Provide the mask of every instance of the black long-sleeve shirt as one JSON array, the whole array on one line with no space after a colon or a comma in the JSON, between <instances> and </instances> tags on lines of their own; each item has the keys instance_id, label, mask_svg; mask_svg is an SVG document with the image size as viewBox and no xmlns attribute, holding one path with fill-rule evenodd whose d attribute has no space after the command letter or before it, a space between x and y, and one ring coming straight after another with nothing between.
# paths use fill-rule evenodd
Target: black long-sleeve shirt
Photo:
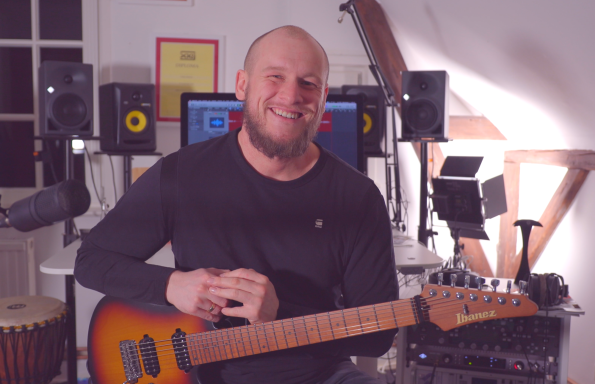
<instances>
[{"instance_id":1,"label":"black long-sleeve shirt","mask_svg":"<svg viewBox=\"0 0 595 384\"><path fill-rule=\"evenodd\" d=\"M165 291L168 278L174 269L143 263L171 239L177 265L184 270L213 267L224 269L251 268L268 277L274 286L280 302L277 319L286 318L396 300L398 295L389 218L381 195L372 181L321 147L320 158L311 170L298 179L285 182L268 179L256 172L243 157L237 142L237 130L222 137L182 148L178 153L177 200L161 201L161 160L135 182L114 208L91 232L79 249L74 275L82 285L109 295L158 304L166 304ZM221 377L224 382L263 382L304 383L321 379L335 363L351 355L378 356L390 348L396 329L332 342L206 365L202 368L212 376ZM162 204L167 204L166 213L175 210L173 228L169 228Z\"/></svg>"}]
</instances>

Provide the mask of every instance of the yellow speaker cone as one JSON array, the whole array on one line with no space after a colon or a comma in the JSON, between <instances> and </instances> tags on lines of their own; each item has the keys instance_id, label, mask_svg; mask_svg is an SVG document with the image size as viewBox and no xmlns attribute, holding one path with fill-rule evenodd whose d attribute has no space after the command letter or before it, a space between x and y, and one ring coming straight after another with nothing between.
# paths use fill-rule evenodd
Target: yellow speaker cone
<instances>
[{"instance_id":1,"label":"yellow speaker cone","mask_svg":"<svg viewBox=\"0 0 595 384\"><path fill-rule=\"evenodd\" d=\"M133 110L128 113L125 120L127 128L131 131L137 133L142 132L146 128L147 124L147 119L144 113L137 110Z\"/></svg>"},{"instance_id":2,"label":"yellow speaker cone","mask_svg":"<svg viewBox=\"0 0 595 384\"><path fill-rule=\"evenodd\" d=\"M363 130L365 135L366 134L372 129L372 119L369 114L368 114L364 112L363 119L364 117L365 124Z\"/></svg>"}]
</instances>

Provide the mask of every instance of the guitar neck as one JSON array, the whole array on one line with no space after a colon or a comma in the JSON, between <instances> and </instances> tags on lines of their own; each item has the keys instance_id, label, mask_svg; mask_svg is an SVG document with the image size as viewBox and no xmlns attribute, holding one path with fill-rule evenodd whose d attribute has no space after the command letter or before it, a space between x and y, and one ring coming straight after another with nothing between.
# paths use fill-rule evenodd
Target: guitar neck
<instances>
[{"instance_id":1,"label":"guitar neck","mask_svg":"<svg viewBox=\"0 0 595 384\"><path fill-rule=\"evenodd\" d=\"M346 338L415 324L421 321L422 311L415 308L421 308L419 298L415 298L336 311L245 326L185 335L189 354L193 365L208 363L280 350Z\"/></svg>"}]
</instances>

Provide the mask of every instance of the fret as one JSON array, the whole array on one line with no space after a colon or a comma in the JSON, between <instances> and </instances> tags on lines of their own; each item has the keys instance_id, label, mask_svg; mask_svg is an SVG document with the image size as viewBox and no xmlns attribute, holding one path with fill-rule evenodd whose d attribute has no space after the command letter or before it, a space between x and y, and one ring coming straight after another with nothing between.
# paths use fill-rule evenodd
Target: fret
<instances>
[{"instance_id":1,"label":"fret","mask_svg":"<svg viewBox=\"0 0 595 384\"><path fill-rule=\"evenodd\" d=\"M258 344L258 348L259 352L257 353L261 353L263 352L261 346L259 345L263 344L260 342L260 336L258 336L258 326L257 326L253 324L248 327L253 327L254 329L254 333L256 333L256 343Z\"/></svg>"},{"instance_id":2,"label":"fret","mask_svg":"<svg viewBox=\"0 0 595 384\"><path fill-rule=\"evenodd\" d=\"M395 311L395 302L392 302L391 300L390 305L391 309L393 314L393 316L395 327L399 327L397 320L397 315Z\"/></svg>"},{"instance_id":3,"label":"fret","mask_svg":"<svg viewBox=\"0 0 595 384\"><path fill-rule=\"evenodd\" d=\"M272 336L274 340L276 348L276 350L280 350L282 348L280 348L277 340L276 327L276 322L271 322L270 324L269 322L271 329L272 327Z\"/></svg>"},{"instance_id":4,"label":"fret","mask_svg":"<svg viewBox=\"0 0 595 384\"><path fill-rule=\"evenodd\" d=\"M268 333L266 329L266 325L265 325L261 323L255 326L260 327L260 329L264 335L264 343L261 342L262 349L266 352L271 351L270 345L268 339L267 333L268 335Z\"/></svg>"},{"instance_id":5,"label":"fret","mask_svg":"<svg viewBox=\"0 0 595 384\"><path fill-rule=\"evenodd\" d=\"M332 320L330 312L327 312L328 321L329 325L330 334L331 334L333 340L335 340L335 337L333 327Z\"/></svg>"},{"instance_id":6,"label":"fret","mask_svg":"<svg viewBox=\"0 0 595 384\"><path fill-rule=\"evenodd\" d=\"M298 341L298 345L302 346L304 345L308 345L309 343L307 339L306 331L305 328L305 324L303 320L303 318L293 318L292 320L292 324L295 331L296 337Z\"/></svg>"},{"instance_id":7,"label":"fret","mask_svg":"<svg viewBox=\"0 0 595 384\"><path fill-rule=\"evenodd\" d=\"M229 328L225 329L225 335L221 334L224 338L224 349L226 358L230 359L229 355L231 353L231 358L235 357L233 353L232 339L229 336ZM229 354L228 353L228 348L229 350Z\"/></svg>"},{"instance_id":8,"label":"fret","mask_svg":"<svg viewBox=\"0 0 595 384\"><path fill-rule=\"evenodd\" d=\"M291 348L291 347L287 338L288 335L287 334L288 331L286 331L285 326L285 319L282 319L281 321L281 325L284 339L286 347L287 348Z\"/></svg>"},{"instance_id":9,"label":"fret","mask_svg":"<svg viewBox=\"0 0 595 384\"><path fill-rule=\"evenodd\" d=\"M379 324L378 314L376 310L376 305L372 305L373 310L375 319L376 319L376 325L378 330L381 330L380 323Z\"/></svg>"},{"instance_id":10,"label":"fret","mask_svg":"<svg viewBox=\"0 0 595 384\"><path fill-rule=\"evenodd\" d=\"M255 355L255 353L252 347L251 340L250 342L249 328L245 326L241 326L243 327L240 327L241 338L243 341L243 346L246 353L246 355ZM246 350L246 346L248 344L250 347L250 351Z\"/></svg>"},{"instance_id":11,"label":"fret","mask_svg":"<svg viewBox=\"0 0 595 384\"><path fill-rule=\"evenodd\" d=\"M190 353L191 361L193 365L199 364L200 363L198 353L197 343L196 342L197 334L189 334L191 335L187 335L187 343Z\"/></svg>"},{"instance_id":12,"label":"fret","mask_svg":"<svg viewBox=\"0 0 595 384\"><path fill-rule=\"evenodd\" d=\"M241 335L239 336L236 328L232 328L231 331L233 335L233 345L235 345L238 357L243 357L243 356L239 348L239 343L243 343L242 338L241 340Z\"/></svg>"},{"instance_id":13,"label":"fret","mask_svg":"<svg viewBox=\"0 0 595 384\"><path fill-rule=\"evenodd\" d=\"M334 338L337 339L344 338L348 336L344 327L343 325L342 327L343 321L343 317L340 311L338 312L331 312L329 318L330 316L331 325Z\"/></svg>"},{"instance_id":14,"label":"fret","mask_svg":"<svg viewBox=\"0 0 595 384\"><path fill-rule=\"evenodd\" d=\"M295 340L295 345L292 346L300 346L299 341L297 337L297 335L295 331L295 325L294 320L295 319L291 318L286 320L289 322L291 322L291 328L287 333L287 335L292 337L292 341Z\"/></svg>"},{"instance_id":15,"label":"fret","mask_svg":"<svg viewBox=\"0 0 595 384\"><path fill-rule=\"evenodd\" d=\"M273 324L273 330L275 337L275 341L277 344L277 348L280 349L286 349L290 347L287 343L287 337L285 334L285 329L283 326L283 320L279 320L281 321L275 321L271 324Z\"/></svg>"},{"instance_id":16,"label":"fret","mask_svg":"<svg viewBox=\"0 0 595 384\"><path fill-rule=\"evenodd\" d=\"M224 360L222 351L221 350L222 344L220 338L221 340L221 333L220 331L218 332L213 332L214 340L213 339L216 361L219 361ZM219 356L218 358L217 356L217 352Z\"/></svg>"},{"instance_id":17,"label":"fret","mask_svg":"<svg viewBox=\"0 0 595 384\"><path fill-rule=\"evenodd\" d=\"M397 323L394 314L394 309L391 302L387 303L379 304L377 306L380 310L378 311L379 323L379 329L382 330L393 329L397 327Z\"/></svg>"},{"instance_id":18,"label":"fret","mask_svg":"<svg viewBox=\"0 0 595 384\"><path fill-rule=\"evenodd\" d=\"M205 333L199 333L198 346L199 344L199 353L202 359L202 364L207 363L210 361L207 359L207 355L205 349L205 344L204 339Z\"/></svg>"},{"instance_id":19,"label":"fret","mask_svg":"<svg viewBox=\"0 0 595 384\"><path fill-rule=\"evenodd\" d=\"M308 337L308 341L310 344L317 343L321 342L322 341L318 327L317 321L315 316L309 315L311 316L304 317L304 321Z\"/></svg>"},{"instance_id":20,"label":"fret","mask_svg":"<svg viewBox=\"0 0 595 384\"><path fill-rule=\"evenodd\" d=\"M209 362L215 361L214 360L212 355L211 344L211 338L210 334L213 332L206 332L201 334L201 335L203 339L203 351L205 355L207 364Z\"/></svg>"},{"instance_id":21,"label":"fret","mask_svg":"<svg viewBox=\"0 0 595 384\"><path fill-rule=\"evenodd\" d=\"M364 329L364 325L362 323L362 319L361 314L359 308L356 308L359 321L360 330L361 334L365 333Z\"/></svg>"},{"instance_id":22,"label":"fret","mask_svg":"<svg viewBox=\"0 0 595 384\"><path fill-rule=\"evenodd\" d=\"M350 309L342 311L342 312L347 333L348 336L360 335L364 333L362 327L361 320L359 316L359 311L356 307L355 309Z\"/></svg>"},{"instance_id":23,"label":"fret","mask_svg":"<svg viewBox=\"0 0 595 384\"><path fill-rule=\"evenodd\" d=\"M322 336L318 320L318 316L316 314L314 317L314 322L315 322L318 333L320 340L320 342L323 342L324 340Z\"/></svg>"}]
</instances>

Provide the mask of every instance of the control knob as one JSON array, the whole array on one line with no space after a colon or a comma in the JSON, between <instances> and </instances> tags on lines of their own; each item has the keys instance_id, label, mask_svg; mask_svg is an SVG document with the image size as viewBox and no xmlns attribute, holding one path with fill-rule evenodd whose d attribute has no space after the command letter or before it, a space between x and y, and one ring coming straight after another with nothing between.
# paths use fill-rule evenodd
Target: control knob
<instances>
[{"instance_id":1,"label":"control knob","mask_svg":"<svg viewBox=\"0 0 595 384\"><path fill-rule=\"evenodd\" d=\"M442 359L443 363L447 364L451 363L452 359L452 356L449 354L444 354L442 357Z\"/></svg>"},{"instance_id":2,"label":"control knob","mask_svg":"<svg viewBox=\"0 0 595 384\"><path fill-rule=\"evenodd\" d=\"M515 370L521 371L524 370L524 363L521 361L516 361L513 366Z\"/></svg>"}]
</instances>

